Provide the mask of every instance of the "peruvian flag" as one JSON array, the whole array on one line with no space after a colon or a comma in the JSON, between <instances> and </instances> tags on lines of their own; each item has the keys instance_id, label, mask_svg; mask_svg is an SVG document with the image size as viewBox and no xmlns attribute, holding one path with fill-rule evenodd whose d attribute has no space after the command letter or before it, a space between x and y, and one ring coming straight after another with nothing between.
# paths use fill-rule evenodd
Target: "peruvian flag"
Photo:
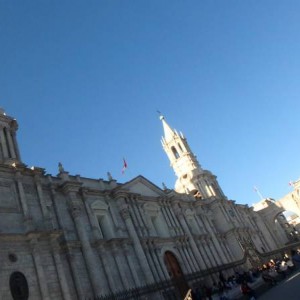
<instances>
[{"instance_id":1,"label":"peruvian flag","mask_svg":"<svg viewBox=\"0 0 300 300\"><path fill-rule=\"evenodd\" d=\"M123 159L123 163L122 174L124 174L126 169L127 169L127 163L124 157Z\"/></svg>"}]
</instances>

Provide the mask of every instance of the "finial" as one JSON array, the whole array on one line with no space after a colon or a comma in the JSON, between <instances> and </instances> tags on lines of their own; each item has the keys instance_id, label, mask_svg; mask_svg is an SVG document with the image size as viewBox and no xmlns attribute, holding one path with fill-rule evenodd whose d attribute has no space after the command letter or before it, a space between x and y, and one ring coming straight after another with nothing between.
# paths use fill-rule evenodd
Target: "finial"
<instances>
[{"instance_id":1,"label":"finial","mask_svg":"<svg viewBox=\"0 0 300 300\"><path fill-rule=\"evenodd\" d=\"M112 181L113 179L113 178L110 172L107 172L108 181Z\"/></svg>"},{"instance_id":2,"label":"finial","mask_svg":"<svg viewBox=\"0 0 300 300\"><path fill-rule=\"evenodd\" d=\"M160 120L163 120L164 118L164 117L160 111L158 109L157 112L159 115Z\"/></svg>"},{"instance_id":3,"label":"finial","mask_svg":"<svg viewBox=\"0 0 300 300\"><path fill-rule=\"evenodd\" d=\"M163 182L162 181L162 186L164 190L168 190L168 189L165 183Z\"/></svg>"},{"instance_id":4,"label":"finial","mask_svg":"<svg viewBox=\"0 0 300 300\"><path fill-rule=\"evenodd\" d=\"M58 165L59 172L61 173L65 172L65 171L61 162L59 162Z\"/></svg>"}]
</instances>

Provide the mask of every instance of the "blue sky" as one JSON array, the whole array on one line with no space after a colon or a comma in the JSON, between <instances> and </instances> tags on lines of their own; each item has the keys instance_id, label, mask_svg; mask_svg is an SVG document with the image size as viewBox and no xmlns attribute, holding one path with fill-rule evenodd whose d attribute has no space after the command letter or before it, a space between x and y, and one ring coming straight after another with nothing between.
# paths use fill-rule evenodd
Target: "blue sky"
<instances>
[{"instance_id":1,"label":"blue sky","mask_svg":"<svg viewBox=\"0 0 300 300\"><path fill-rule=\"evenodd\" d=\"M160 143L162 128L156 110L162 111L170 125L185 134L202 167L214 173L228 198L250 204L260 199L253 189L254 184L265 197L280 198L291 190L287 183L300 177L299 167L300 129L299 121L300 75L300 1L275 1L206 0L200 1L154 0L40 1L15 1L1 0L0 5L0 105L19 122L18 138L24 163L46 168L47 173L57 175L57 165L60 160L68 172L88 177L105 179L108 170L118 181L125 182L141 174L160 187L162 181L169 187L173 187L176 179ZM121 175L122 157L127 159L128 167L125 176Z\"/></svg>"}]
</instances>

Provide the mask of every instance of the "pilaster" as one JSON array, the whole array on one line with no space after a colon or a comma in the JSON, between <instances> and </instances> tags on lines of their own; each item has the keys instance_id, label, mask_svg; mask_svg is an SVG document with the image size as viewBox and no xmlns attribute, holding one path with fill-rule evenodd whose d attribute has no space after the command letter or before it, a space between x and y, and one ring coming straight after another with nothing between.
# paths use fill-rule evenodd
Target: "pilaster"
<instances>
[{"instance_id":1,"label":"pilaster","mask_svg":"<svg viewBox=\"0 0 300 300\"><path fill-rule=\"evenodd\" d=\"M77 300L73 298L72 298L68 283L66 277L60 254L60 248L58 243L56 239L52 239L51 242L52 254L54 259L55 265L57 272L58 277L63 297L64 300Z\"/></svg>"},{"instance_id":2,"label":"pilaster","mask_svg":"<svg viewBox=\"0 0 300 300\"><path fill-rule=\"evenodd\" d=\"M124 200L125 199L118 199L119 209L120 209L120 213L126 225L126 227L131 238L133 242L133 246L135 250L137 256L142 269L145 276L146 284L150 284L154 282L154 278L149 265L148 264L147 259L141 244L138 236L136 232L130 216L130 212L128 207Z\"/></svg>"},{"instance_id":3,"label":"pilaster","mask_svg":"<svg viewBox=\"0 0 300 300\"><path fill-rule=\"evenodd\" d=\"M35 267L37 274L40 291L42 296L42 300L51 300L50 298L49 291L47 283L47 280L44 269L41 256L40 255L40 251L37 240L33 238L30 242L31 245L32 255Z\"/></svg>"}]
</instances>

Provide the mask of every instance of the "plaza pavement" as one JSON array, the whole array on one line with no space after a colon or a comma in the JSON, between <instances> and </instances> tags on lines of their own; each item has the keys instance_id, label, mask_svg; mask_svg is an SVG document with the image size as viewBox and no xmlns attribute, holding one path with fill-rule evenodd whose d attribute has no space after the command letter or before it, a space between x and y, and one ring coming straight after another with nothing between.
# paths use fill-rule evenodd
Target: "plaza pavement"
<instances>
[{"instance_id":1,"label":"plaza pavement","mask_svg":"<svg viewBox=\"0 0 300 300\"><path fill-rule=\"evenodd\" d=\"M278 283L278 285L271 288L263 294L257 298L260 300L300 300L300 271L297 272L292 274L289 277Z\"/></svg>"}]
</instances>

